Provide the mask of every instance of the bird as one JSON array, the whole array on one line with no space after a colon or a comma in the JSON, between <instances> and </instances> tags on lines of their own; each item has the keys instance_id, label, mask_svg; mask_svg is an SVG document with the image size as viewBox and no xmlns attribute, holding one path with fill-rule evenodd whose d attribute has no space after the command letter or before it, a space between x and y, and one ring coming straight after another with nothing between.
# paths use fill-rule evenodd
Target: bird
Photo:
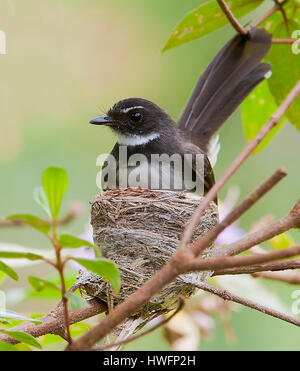
<instances>
[{"instance_id":1,"label":"bird","mask_svg":"<svg viewBox=\"0 0 300 371\"><path fill-rule=\"evenodd\" d=\"M262 61L268 53L272 42L271 35L263 28L252 27L247 34L236 34L218 53L199 78L191 95L176 124L167 112L156 104L146 99L140 98L126 98L119 101L109 110L105 116L96 117L89 122L94 125L104 125L110 127L116 135L117 141L102 167L102 189L124 188L131 186L153 189L181 190L189 192L195 192L200 195L205 195L215 183L215 178L212 166L209 159L209 148L212 140L217 131L242 102L257 85L267 78L271 71L271 64Z\"/></svg>"}]
</instances>

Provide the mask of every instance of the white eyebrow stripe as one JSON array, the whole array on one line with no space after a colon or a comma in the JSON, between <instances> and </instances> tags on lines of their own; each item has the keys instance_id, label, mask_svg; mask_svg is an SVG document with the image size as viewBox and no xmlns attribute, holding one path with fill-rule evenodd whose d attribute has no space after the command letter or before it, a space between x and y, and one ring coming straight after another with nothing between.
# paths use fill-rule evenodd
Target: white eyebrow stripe
<instances>
[{"instance_id":1,"label":"white eyebrow stripe","mask_svg":"<svg viewBox=\"0 0 300 371\"><path fill-rule=\"evenodd\" d=\"M126 113L130 111L131 110L141 108L143 109L145 107L141 106L133 106L131 107L120 109L121 112Z\"/></svg>"}]
</instances>

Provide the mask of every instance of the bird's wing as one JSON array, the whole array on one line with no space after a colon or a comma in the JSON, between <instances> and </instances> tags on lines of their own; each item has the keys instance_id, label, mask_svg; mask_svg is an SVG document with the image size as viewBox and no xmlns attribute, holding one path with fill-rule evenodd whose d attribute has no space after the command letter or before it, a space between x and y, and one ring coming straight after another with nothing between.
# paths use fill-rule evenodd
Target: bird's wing
<instances>
[{"instance_id":1,"label":"bird's wing","mask_svg":"<svg viewBox=\"0 0 300 371\"><path fill-rule=\"evenodd\" d=\"M181 130L191 132L195 142L206 151L209 141L212 136L245 98L257 84L261 82L271 67L268 63L260 63L267 53L271 45L271 35L263 29L259 28L252 28L248 35L237 35L230 40L220 51L199 79L193 92L181 116L178 121L178 125Z\"/></svg>"},{"instance_id":2,"label":"bird's wing","mask_svg":"<svg viewBox=\"0 0 300 371\"><path fill-rule=\"evenodd\" d=\"M199 185L203 187L202 191L204 196L215 183L214 173L211 164L207 155L196 145L192 144L192 142L188 140L187 136L183 134L183 138L186 137L185 145L181 153L190 154L192 157L184 157L184 172L187 166L191 171L193 179L192 179L197 185L198 189L193 189L198 193Z\"/></svg>"}]
</instances>

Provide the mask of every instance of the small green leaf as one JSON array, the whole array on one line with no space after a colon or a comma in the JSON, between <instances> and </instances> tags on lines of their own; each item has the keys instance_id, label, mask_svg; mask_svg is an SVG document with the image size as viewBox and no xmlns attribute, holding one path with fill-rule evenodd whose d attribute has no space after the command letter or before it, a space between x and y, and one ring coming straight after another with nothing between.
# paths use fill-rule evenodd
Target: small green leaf
<instances>
[{"instance_id":1,"label":"small green leaf","mask_svg":"<svg viewBox=\"0 0 300 371\"><path fill-rule=\"evenodd\" d=\"M273 97L270 92L267 82L268 81L264 81L256 87L244 101L242 105L242 119L244 132L247 140L252 140L256 135L264 124L268 121L269 117L276 111L277 107ZM277 125L264 139L259 145L253 153L257 153L265 147L281 128L286 118L283 118Z\"/></svg>"},{"instance_id":2,"label":"small green leaf","mask_svg":"<svg viewBox=\"0 0 300 371\"><path fill-rule=\"evenodd\" d=\"M68 234L62 234L59 239L58 241L61 246L71 248L77 248L81 247L86 246L90 247L94 249L95 256L98 258L102 256L100 249L95 245L83 239L78 238Z\"/></svg>"},{"instance_id":3,"label":"small green leaf","mask_svg":"<svg viewBox=\"0 0 300 371\"><path fill-rule=\"evenodd\" d=\"M29 318L21 315L17 313L12 311L6 310L7 311L0 312L0 318L11 319L17 320L20 321L27 321L39 324L43 323L42 322L42 321L35 319Z\"/></svg>"},{"instance_id":4,"label":"small green leaf","mask_svg":"<svg viewBox=\"0 0 300 371\"><path fill-rule=\"evenodd\" d=\"M42 183L43 189L47 198L51 213L52 217L55 219L58 217L62 200L66 192L68 185L68 177L67 173L64 169L57 167L49 167L43 172L42 179Z\"/></svg>"},{"instance_id":5,"label":"small green leaf","mask_svg":"<svg viewBox=\"0 0 300 371\"><path fill-rule=\"evenodd\" d=\"M213 0L205 3L196 9L187 14L180 22L172 33L165 45L163 51L173 48L208 34L226 25L228 22L227 18L216 1ZM252 11L263 3L264 0L231 0L228 4L231 10L237 18L241 17Z\"/></svg>"},{"instance_id":6,"label":"small green leaf","mask_svg":"<svg viewBox=\"0 0 300 371\"><path fill-rule=\"evenodd\" d=\"M295 85L300 80L300 56L292 53L292 46L287 44L273 44L268 55L268 60L272 65L272 76L267 80L271 92L277 105L281 104L282 102ZM285 117L300 131L300 97L298 96L286 112ZM287 32L284 22L281 22L276 28L273 33L273 38L287 39L291 37ZM289 18L288 24L291 35L296 30L300 30L300 25Z\"/></svg>"},{"instance_id":7,"label":"small green leaf","mask_svg":"<svg viewBox=\"0 0 300 371\"><path fill-rule=\"evenodd\" d=\"M60 244L60 245L64 247L75 248L83 247L84 246L93 247L95 246L91 243L83 239L78 238L74 236L67 234L61 234L58 241Z\"/></svg>"},{"instance_id":8,"label":"small green leaf","mask_svg":"<svg viewBox=\"0 0 300 371\"><path fill-rule=\"evenodd\" d=\"M27 253L11 251L0 251L0 258L10 258L14 259L19 258L24 258L32 261L37 260L42 260L43 258L42 256L37 254L31 253Z\"/></svg>"},{"instance_id":9,"label":"small green leaf","mask_svg":"<svg viewBox=\"0 0 300 371\"><path fill-rule=\"evenodd\" d=\"M18 351L18 349L14 346L8 343L1 341L0 342L0 351Z\"/></svg>"},{"instance_id":10,"label":"small green leaf","mask_svg":"<svg viewBox=\"0 0 300 371\"><path fill-rule=\"evenodd\" d=\"M86 268L90 271L97 274L110 283L114 291L117 292L120 290L121 284L121 276L119 271L115 264L111 261L103 258L101 259L95 259L93 260L81 258L69 257L73 260L77 262Z\"/></svg>"},{"instance_id":11,"label":"small green leaf","mask_svg":"<svg viewBox=\"0 0 300 371\"><path fill-rule=\"evenodd\" d=\"M33 189L33 197L36 202L43 208L49 217L51 217L50 207L49 206L48 201L42 186L40 186Z\"/></svg>"},{"instance_id":12,"label":"small green leaf","mask_svg":"<svg viewBox=\"0 0 300 371\"><path fill-rule=\"evenodd\" d=\"M10 267L4 263L5 262L0 261L0 271L1 271L5 273L10 277L15 280L19 280L17 279L19 278L16 272Z\"/></svg>"},{"instance_id":13,"label":"small green leaf","mask_svg":"<svg viewBox=\"0 0 300 371\"><path fill-rule=\"evenodd\" d=\"M28 280L33 289L39 292L44 290L46 288L54 289L60 291L60 290L56 285L49 281L33 276L28 276Z\"/></svg>"},{"instance_id":14,"label":"small green leaf","mask_svg":"<svg viewBox=\"0 0 300 371\"><path fill-rule=\"evenodd\" d=\"M13 338L20 342L33 346L37 348L42 349L42 345L32 336L26 333L17 331L12 331L8 330L0 329L0 332L12 337Z\"/></svg>"},{"instance_id":15,"label":"small green leaf","mask_svg":"<svg viewBox=\"0 0 300 371\"><path fill-rule=\"evenodd\" d=\"M78 310L80 309L88 306L87 302L82 298L74 293L67 293L64 295L68 298L70 306L73 310Z\"/></svg>"},{"instance_id":16,"label":"small green leaf","mask_svg":"<svg viewBox=\"0 0 300 371\"><path fill-rule=\"evenodd\" d=\"M25 223L43 233L46 234L50 231L50 225L45 221L33 215L27 214L15 214L7 217L6 219L11 220L19 220Z\"/></svg>"},{"instance_id":17,"label":"small green leaf","mask_svg":"<svg viewBox=\"0 0 300 371\"><path fill-rule=\"evenodd\" d=\"M30 288L26 289L24 293L24 299L28 300L35 299L41 299L41 298L53 301L57 301L61 299L61 291L55 290L49 286L48 286L43 289L43 290L38 292L34 289L30 287ZM77 274L73 271L70 272L66 271L64 275L66 285L67 289L72 286L74 282L76 279ZM61 282L60 277L58 273L53 274L55 275L47 276L46 279L47 281L53 284L57 287L60 287Z\"/></svg>"}]
</instances>

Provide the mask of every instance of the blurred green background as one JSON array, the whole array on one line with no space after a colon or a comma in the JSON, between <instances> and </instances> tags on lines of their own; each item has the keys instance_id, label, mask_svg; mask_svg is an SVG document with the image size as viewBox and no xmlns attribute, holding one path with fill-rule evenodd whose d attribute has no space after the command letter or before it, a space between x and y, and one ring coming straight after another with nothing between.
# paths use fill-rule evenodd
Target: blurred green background
<instances>
[{"instance_id":1,"label":"blurred green background","mask_svg":"<svg viewBox=\"0 0 300 371\"><path fill-rule=\"evenodd\" d=\"M161 50L170 33L185 13L201 4L201 0L108 0L28 0L24 1L0 0L0 29L6 31L7 55L0 55L0 190L0 216L21 212L41 214L39 208L33 201L31 195L33 187L40 185L42 170L51 165L61 166L67 170L70 180L64 211L69 200L80 199L86 204L85 213L67 228L70 233L81 234L88 223L89 202L97 192L96 175L99 170L96 166L96 159L99 154L109 152L114 144L114 138L109 129L87 125L90 119L101 114L121 98L136 96L152 100L164 108L176 119L180 113L198 77L223 44L234 34L232 28L228 26L212 34L162 54ZM278 218L286 214L299 197L300 180L299 171L299 133L287 122L277 137L260 153L251 157L229 183L239 186L242 198L280 166L284 166L290 175L243 217L240 224L247 231L254 221L267 214L271 214ZM237 342L227 345L221 327L217 328L212 338L201 343L200 349L219 350L232 349L299 350L300 333L296 327L248 310L244 309L232 315ZM240 111L237 111L221 130L221 149L215 171L217 179L245 145L241 124ZM0 242L17 243L34 248L49 247L46 241L34 231L27 229L0 229ZM125 349L160 350L169 348L158 332L157 332L126 347ZM290 295L296 287L266 282L272 290L276 290L288 307L292 302ZM24 280L15 283L7 278L4 287L29 287L24 275ZM263 12L259 9L243 19L245 24ZM30 306L35 313L40 311L39 301ZM300 241L299 234L294 231L293 236L296 241ZM219 197L224 197L226 188ZM47 303L49 309L54 303Z\"/></svg>"}]
</instances>

